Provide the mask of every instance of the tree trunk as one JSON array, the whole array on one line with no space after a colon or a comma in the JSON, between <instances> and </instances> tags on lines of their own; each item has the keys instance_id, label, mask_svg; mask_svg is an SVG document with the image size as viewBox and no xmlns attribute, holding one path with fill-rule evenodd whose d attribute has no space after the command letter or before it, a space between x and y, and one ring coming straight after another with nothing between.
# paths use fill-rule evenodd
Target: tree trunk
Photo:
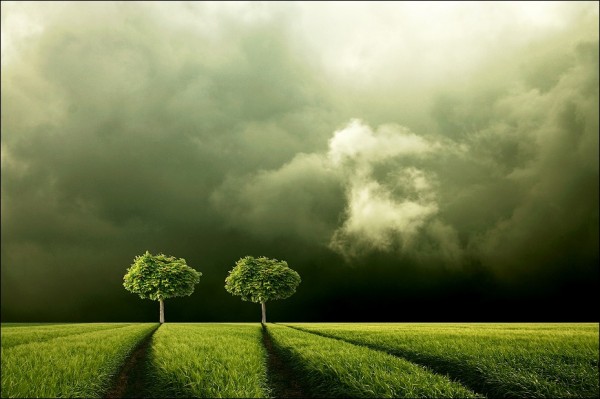
<instances>
[{"instance_id":1,"label":"tree trunk","mask_svg":"<svg viewBox=\"0 0 600 399\"><path fill-rule=\"evenodd\" d=\"M165 322L164 317L164 303L163 299L160 299L160 324L163 324Z\"/></svg>"},{"instance_id":2,"label":"tree trunk","mask_svg":"<svg viewBox=\"0 0 600 399\"><path fill-rule=\"evenodd\" d=\"M266 307L265 302L261 302L262 317L261 322L263 324L267 323L266 322Z\"/></svg>"}]
</instances>

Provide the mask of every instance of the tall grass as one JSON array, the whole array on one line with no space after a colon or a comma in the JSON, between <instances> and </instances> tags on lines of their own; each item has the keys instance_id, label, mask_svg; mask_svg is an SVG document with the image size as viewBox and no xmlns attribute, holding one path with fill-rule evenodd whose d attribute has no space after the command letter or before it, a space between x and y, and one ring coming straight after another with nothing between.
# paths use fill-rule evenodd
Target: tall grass
<instances>
[{"instance_id":1,"label":"tall grass","mask_svg":"<svg viewBox=\"0 0 600 399\"><path fill-rule=\"evenodd\" d=\"M147 371L153 384L149 387L152 397L199 397L203 398L268 397L269 393L266 372L266 354L261 341L261 330L259 324L176 324L170 323L164 325L154 334L148 357L149 362Z\"/></svg>"},{"instance_id":2,"label":"tall grass","mask_svg":"<svg viewBox=\"0 0 600 399\"><path fill-rule=\"evenodd\" d=\"M145 323L119 328L107 329L59 337L47 341L25 343L1 349L2 382L1 397L31 398L36 397L48 398L57 397L102 397L112 384L112 380L127 357L136 344L156 328L157 324Z\"/></svg>"},{"instance_id":3,"label":"tall grass","mask_svg":"<svg viewBox=\"0 0 600 399\"><path fill-rule=\"evenodd\" d=\"M312 395L320 397L407 397L411 398L424 397L477 397L475 393L443 376L434 374L417 365L387 354L333 339L326 338L278 325L268 325L268 331L278 352L287 358L292 367L301 378L305 387Z\"/></svg>"},{"instance_id":4,"label":"tall grass","mask_svg":"<svg viewBox=\"0 0 600 399\"><path fill-rule=\"evenodd\" d=\"M18 345L33 342L40 342L64 336L72 335L95 331L125 327L131 324L111 323L87 323L85 324L66 324L34 325L29 326L21 325L9 325L2 324L2 328L0 331L1 341L1 345L3 349Z\"/></svg>"},{"instance_id":5,"label":"tall grass","mask_svg":"<svg viewBox=\"0 0 600 399\"><path fill-rule=\"evenodd\" d=\"M405 358L461 381L466 385L491 397L520 397L524 398L543 397L599 397L598 372L599 349L598 338L598 323L551 324L547 323L497 324L450 324L442 323L420 324L318 324L291 323L294 327L377 349Z\"/></svg>"}]
</instances>

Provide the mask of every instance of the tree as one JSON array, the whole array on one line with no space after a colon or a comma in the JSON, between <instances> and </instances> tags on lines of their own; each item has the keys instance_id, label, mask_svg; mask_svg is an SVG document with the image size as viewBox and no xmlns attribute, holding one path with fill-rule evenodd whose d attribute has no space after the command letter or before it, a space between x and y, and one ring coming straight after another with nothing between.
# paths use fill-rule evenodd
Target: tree
<instances>
[{"instance_id":1,"label":"tree","mask_svg":"<svg viewBox=\"0 0 600 399\"><path fill-rule=\"evenodd\" d=\"M153 255L146 251L143 255L135 257L132 265L128 268L124 278L124 287L129 291L137 294L143 299L150 299L160 302L160 324L164 323L164 300L169 298L183 296L188 296L193 293L195 284L199 283L201 273L188 266L183 258L178 259L172 256L167 256L163 254Z\"/></svg>"},{"instance_id":2,"label":"tree","mask_svg":"<svg viewBox=\"0 0 600 399\"><path fill-rule=\"evenodd\" d=\"M241 296L242 300L261 304L262 316L261 323L266 323L266 302L271 300L284 299L289 297L295 293L297 287L301 281L299 274L295 271L288 267L287 262L265 257L253 258L255 257L247 256L238 261L225 280L225 289L233 295Z\"/></svg>"}]
</instances>

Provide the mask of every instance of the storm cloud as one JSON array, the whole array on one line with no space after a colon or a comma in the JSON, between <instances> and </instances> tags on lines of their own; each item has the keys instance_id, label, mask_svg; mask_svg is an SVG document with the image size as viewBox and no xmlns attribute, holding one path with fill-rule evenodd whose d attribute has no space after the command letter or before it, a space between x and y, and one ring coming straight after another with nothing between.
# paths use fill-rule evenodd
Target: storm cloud
<instances>
[{"instance_id":1,"label":"storm cloud","mask_svg":"<svg viewBox=\"0 0 600 399\"><path fill-rule=\"evenodd\" d=\"M598 288L598 5L594 3L210 3L2 3L2 320L142 320L154 317L154 306L124 292L121 278L134 257L148 250L181 256L204 274L195 294L166 306L175 320L251 320L255 309L228 296L222 287L227 272L242 255L263 255L285 259L304 279L296 295L274 308L274 315L290 320L330 320L337 307L339 319L359 320L363 316L338 309L360 309L359 302L381 309L370 316L382 319L416 318L416 314L390 311L398 302L423 301L434 320L454 317L439 302L454 303L458 309L475 299L490 304L490 318L509 318L504 304L520 302L528 311L539 310L540 318L595 318L587 301ZM455 317L478 317L466 311Z\"/></svg>"}]
</instances>

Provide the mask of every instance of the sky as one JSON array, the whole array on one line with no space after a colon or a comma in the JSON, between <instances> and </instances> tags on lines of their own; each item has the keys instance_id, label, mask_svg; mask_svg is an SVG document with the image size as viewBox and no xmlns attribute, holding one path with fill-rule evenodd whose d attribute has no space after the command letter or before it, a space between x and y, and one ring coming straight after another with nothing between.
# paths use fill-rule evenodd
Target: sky
<instances>
[{"instance_id":1,"label":"sky","mask_svg":"<svg viewBox=\"0 0 600 399\"><path fill-rule=\"evenodd\" d=\"M597 321L599 178L598 2L73 2L7 2L1 5L1 313L2 321L152 321L158 318L158 304L126 292L121 282L134 257L148 251L181 257L203 275L193 295L166 301L166 321L259 321L260 305L243 302L224 291L224 279L237 260L247 255L284 259L303 278L295 296L267 305L268 319L275 321Z\"/></svg>"}]
</instances>

